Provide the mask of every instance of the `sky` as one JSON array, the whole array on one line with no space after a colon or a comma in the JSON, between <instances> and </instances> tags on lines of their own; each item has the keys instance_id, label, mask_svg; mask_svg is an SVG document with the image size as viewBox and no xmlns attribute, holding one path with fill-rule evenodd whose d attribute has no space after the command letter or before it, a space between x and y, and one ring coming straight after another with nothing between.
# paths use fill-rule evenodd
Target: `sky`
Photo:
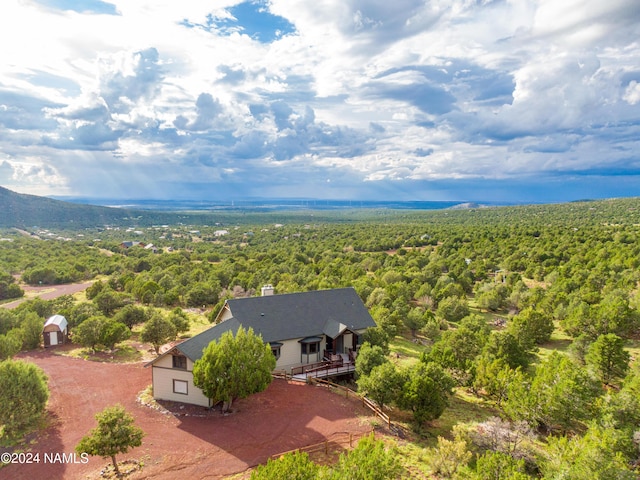
<instances>
[{"instance_id":1,"label":"sky","mask_svg":"<svg viewBox=\"0 0 640 480\"><path fill-rule=\"evenodd\" d=\"M0 15L0 185L20 193L50 196L81 196L93 198L231 200L250 198L289 198L521 202L550 202L640 195L640 11L635 0L278 0L240 2L236 0L2 0Z\"/></svg>"}]
</instances>

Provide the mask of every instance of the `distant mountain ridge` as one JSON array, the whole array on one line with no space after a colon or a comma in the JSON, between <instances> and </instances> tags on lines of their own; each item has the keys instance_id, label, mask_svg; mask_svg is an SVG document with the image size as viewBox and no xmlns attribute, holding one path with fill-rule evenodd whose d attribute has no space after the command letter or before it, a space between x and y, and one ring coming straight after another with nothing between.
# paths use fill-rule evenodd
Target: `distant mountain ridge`
<instances>
[{"instance_id":1,"label":"distant mountain ridge","mask_svg":"<svg viewBox=\"0 0 640 480\"><path fill-rule=\"evenodd\" d=\"M121 223L124 219L136 213L126 209L68 203L44 197L17 193L0 186L0 227L13 227L29 229L34 226L49 227L55 226L60 227L64 226L79 228L117 223Z\"/></svg>"}]
</instances>

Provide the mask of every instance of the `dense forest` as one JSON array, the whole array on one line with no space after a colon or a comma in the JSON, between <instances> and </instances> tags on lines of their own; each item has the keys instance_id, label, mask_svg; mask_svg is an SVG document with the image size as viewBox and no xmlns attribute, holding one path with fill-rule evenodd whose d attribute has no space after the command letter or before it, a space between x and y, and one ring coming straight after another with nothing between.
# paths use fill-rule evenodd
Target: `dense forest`
<instances>
[{"instance_id":1,"label":"dense forest","mask_svg":"<svg viewBox=\"0 0 640 480\"><path fill-rule=\"evenodd\" d=\"M43 317L62 312L83 339L83 323L100 319L111 340L93 339L91 345L113 346L128 335L113 333L116 322L130 328L166 317L174 325L173 335L189 330L184 311L191 308L212 321L227 298L255 295L263 284L272 284L279 293L354 286L379 326L367 333L359 357L357 387L383 407L391 407L410 427L420 450L417 470L448 478L636 478L640 452L640 311L640 198L560 204L425 212L384 210L328 212L216 213L194 218L185 213L181 222L153 226L112 224L80 229L18 231L12 228L0 232L0 299L20 298L26 285L44 285L95 280L82 300L67 296L51 301L29 300L12 310L0 309L0 359L10 357L20 349L37 348ZM437 420L462 399L492 414L479 423L460 418L448 431L437 430ZM406 349L418 352L409 359Z\"/></svg>"}]
</instances>

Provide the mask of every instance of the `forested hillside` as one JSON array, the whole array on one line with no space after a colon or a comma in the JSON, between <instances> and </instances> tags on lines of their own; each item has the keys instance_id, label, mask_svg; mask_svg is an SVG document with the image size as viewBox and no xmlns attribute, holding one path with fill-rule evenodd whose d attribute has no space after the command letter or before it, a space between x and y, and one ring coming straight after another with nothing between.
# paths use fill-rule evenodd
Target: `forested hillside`
<instances>
[{"instance_id":1,"label":"forested hillside","mask_svg":"<svg viewBox=\"0 0 640 480\"><path fill-rule=\"evenodd\" d=\"M232 213L217 216L221 223L55 232L70 241L43 241L6 231L0 246L0 278L10 284L15 275L30 283L100 279L87 292L87 301L27 302L14 312L0 311L0 341L4 341L39 318L54 311L63 313L75 329L95 315L133 325L159 314L175 317L176 308L198 308L212 320L226 298L255 294L263 284L273 284L277 293L354 286L379 326L368 333L360 355L358 387L383 406L392 406L414 431L421 453L418 471L447 478L465 475L470 478L636 478L633 468L640 458L640 347L640 199L621 199L567 204L425 212L376 211L327 214L320 220L312 213L247 215ZM498 463L515 476L492 476ZM465 415L466 409L484 412L474 422ZM120 244L128 239L143 243L126 248ZM450 407L460 418L445 417ZM451 422L446 430L440 416ZM155 245L158 253L142 245Z\"/></svg>"},{"instance_id":2,"label":"forested hillside","mask_svg":"<svg viewBox=\"0 0 640 480\"><path fill-rule=\"evenodd\" d=\"M0 186L0 227L9 227L30 228L35 225L49 227L83 228L87 226L94 226L117 223L121 223L132 214L125 210L95 206L74 204L37 196L16 193Z\"/></svg>"}]
</instances>

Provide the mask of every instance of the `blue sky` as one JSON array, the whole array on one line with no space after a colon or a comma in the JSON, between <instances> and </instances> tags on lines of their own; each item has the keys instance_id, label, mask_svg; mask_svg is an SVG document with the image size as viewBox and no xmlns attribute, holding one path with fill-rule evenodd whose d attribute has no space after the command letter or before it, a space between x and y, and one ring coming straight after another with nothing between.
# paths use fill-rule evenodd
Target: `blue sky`
<instances>
[{"instance_id":1,"label":"blue sky","mask_svg":"<svg viewBox=\"0 0 640 480\"><path fill-rule=\"evenodd\" d=\"M187 1L163 0L3 0L0 24L0 156L0 185L19 192L41 195L117 198L238 199L249 197L294 197L342 199L549 202L601 197L640 196L640 11L635 0L362 0Z\"/></svg>"}]
</instances>

